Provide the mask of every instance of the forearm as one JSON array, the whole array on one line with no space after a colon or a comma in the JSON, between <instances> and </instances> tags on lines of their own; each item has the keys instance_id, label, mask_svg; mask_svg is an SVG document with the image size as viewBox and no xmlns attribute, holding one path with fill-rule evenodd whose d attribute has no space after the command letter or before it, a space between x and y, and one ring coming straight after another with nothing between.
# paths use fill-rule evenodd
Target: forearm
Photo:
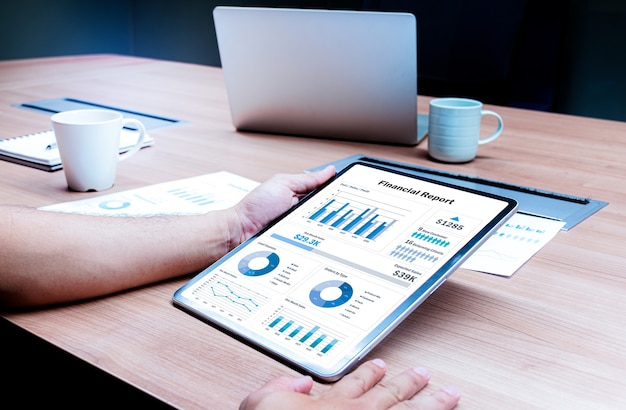
<instances>
[{"instance_id":1,"label":"forearm","mask_svg":"<svg viewBox=\"0 0 626 410\"><path fill-rule=\"evenodd\" d=\"M2 282L0 289L0 303L15 306L39 305L56 303L98 296L198 271L202 269L228 251L239 242L236 216L231 210L219 211L200 216L137 218L95 217L67 214L55 214L23 208L3 207L0 218L0 266Z\"/></svg>"},{"instance_id":2,"label":"forearm","mask_svg":"<svg viewBox=\"0 0 626 410\"><path fill-rule=\"evenodd\" d=\"M28 306L58 303L98 296L201 270L297 203L299 197L323 183L335 174L335 168L330 166L321 171L295 175L278 174L255 189L234 207L200 216L184 216L147 218L99 217L48 212L24 208L0 206L0 305Z\"/></svg>"}]
</instances>

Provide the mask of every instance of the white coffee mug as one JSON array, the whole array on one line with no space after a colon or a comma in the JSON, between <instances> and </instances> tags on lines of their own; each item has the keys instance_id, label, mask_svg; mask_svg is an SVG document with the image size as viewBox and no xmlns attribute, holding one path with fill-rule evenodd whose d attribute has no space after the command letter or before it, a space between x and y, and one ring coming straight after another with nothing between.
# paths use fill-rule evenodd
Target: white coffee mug
<instances>
[{"instance_id":1,"label":"white coffee mug","mask_svg":"<svg viewBox=\"0 0 626 410\"><path fill-rule=\"evenodd\" d=\"M503 127L503 120L496 112L482 109L483 105L480 101L463 98L438 98L430 101L429 108L428 152L431 157L442 162L459 163L472 161L477 155L478 146L493 141L501 134ZM495 132L484 138L480 138L480 132L482 117L487 115L495 117L498 122Z\"/></svg>"},{"instance_id":2,"label":"white coffee mug","mask_svg":"<svg viewBox=\"0 0 626 410\"><path fill-rule=\"evenodd\" d=\"M60 156L69 189L80 192L105 190L111 188L115 182L117 163L132 156L141 148L146 135L145 127L141 122L135 119L124 118L121 113L103 109L86 109L61 112L53 115L51 119ZM129 123L139 129L140 134L136 144L125 153L120 154L120 140L122 128Z\"/></svg>"}]
</instances>

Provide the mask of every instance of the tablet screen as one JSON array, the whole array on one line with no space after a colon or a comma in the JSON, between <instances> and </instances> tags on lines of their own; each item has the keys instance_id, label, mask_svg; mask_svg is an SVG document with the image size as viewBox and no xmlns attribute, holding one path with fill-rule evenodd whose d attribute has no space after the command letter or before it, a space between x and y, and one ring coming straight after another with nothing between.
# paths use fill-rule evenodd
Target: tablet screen
<instances>
[{"instance_id":1,"label":"tablet screen","mask_svg":"<svg viewBox=\"0 0 626 410\"><path fill-rule=\"evenodd\" d=\"M335 380L344 374L445 280L480 243L516 210L515 200L432 181L369 164L356 163L351 165L276 221L199 274L174 294L174 303L202 319L212 322L285 361L323 380Z\"/></svg>"}]
</instances>

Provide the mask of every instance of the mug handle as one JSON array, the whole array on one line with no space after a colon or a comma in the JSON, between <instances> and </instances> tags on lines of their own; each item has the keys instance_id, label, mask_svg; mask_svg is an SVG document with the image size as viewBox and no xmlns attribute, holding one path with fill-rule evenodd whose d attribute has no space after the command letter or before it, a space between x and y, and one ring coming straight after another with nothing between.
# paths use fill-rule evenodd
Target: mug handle
<instances>
[{"instance_id":1,"label":"mug handle","mask_svg":"<svg viewBox=\"0 0 626 410\"><path fill-rule=\"evenodd\" d=\"M122 121L122 125L123 127L128 124L135 125L139 130L141 132L136 144L124 153L119 155L118 161L122 161L132 156L139 151L142 146L144 141L147 134L146 130L143 124L139 121L135 119L129 118L124 118Z\"/></svg>"},{"instance_id":2,"label":"mug handle","mask_svg":"<svg viewBox=\"0 0 626 410\"><path fill-rule=\"evenodd\" d=\"M488 143L496 139L501 133L503 129L503 121L500 115L493 111L489 110L481 110L481 117L486 115L490 115L496 117L498 124L496 131L492 134L484 138L478 140L478 144L480 145Z\"/></svg>"}]
</instances>

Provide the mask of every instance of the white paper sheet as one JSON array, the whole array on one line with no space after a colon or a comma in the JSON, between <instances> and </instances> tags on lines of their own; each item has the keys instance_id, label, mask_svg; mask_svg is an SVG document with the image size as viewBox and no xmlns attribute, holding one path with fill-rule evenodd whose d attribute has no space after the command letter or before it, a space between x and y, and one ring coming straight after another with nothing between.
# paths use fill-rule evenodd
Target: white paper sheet
<instances>
[{"instance_id":1,"label":"white paper sheet","mask_svg":"<svg viewBox=\"0 0 626 410\"><path fill-rule=\"evenodd\" d=\"M510 277L527 261L553 238L566 223L559 221L518 213L513 216L477 250L462 266L463 268L497 275Z\"/></svg>"},{"instance_id":2,"label":"white paper sheet","mask_svg":"<svg viewBox=\"0 0 626 410\"><path fill-rule=\"evenodd\" d=\"M260 183L228 172L221 172L152 185L132 190L103 195L81 200L61 203L40 208L41 210L82 214L117 216L142 216L203 214L213 210L225 209L234 205Z\"/></svg>"}]
</instances>

